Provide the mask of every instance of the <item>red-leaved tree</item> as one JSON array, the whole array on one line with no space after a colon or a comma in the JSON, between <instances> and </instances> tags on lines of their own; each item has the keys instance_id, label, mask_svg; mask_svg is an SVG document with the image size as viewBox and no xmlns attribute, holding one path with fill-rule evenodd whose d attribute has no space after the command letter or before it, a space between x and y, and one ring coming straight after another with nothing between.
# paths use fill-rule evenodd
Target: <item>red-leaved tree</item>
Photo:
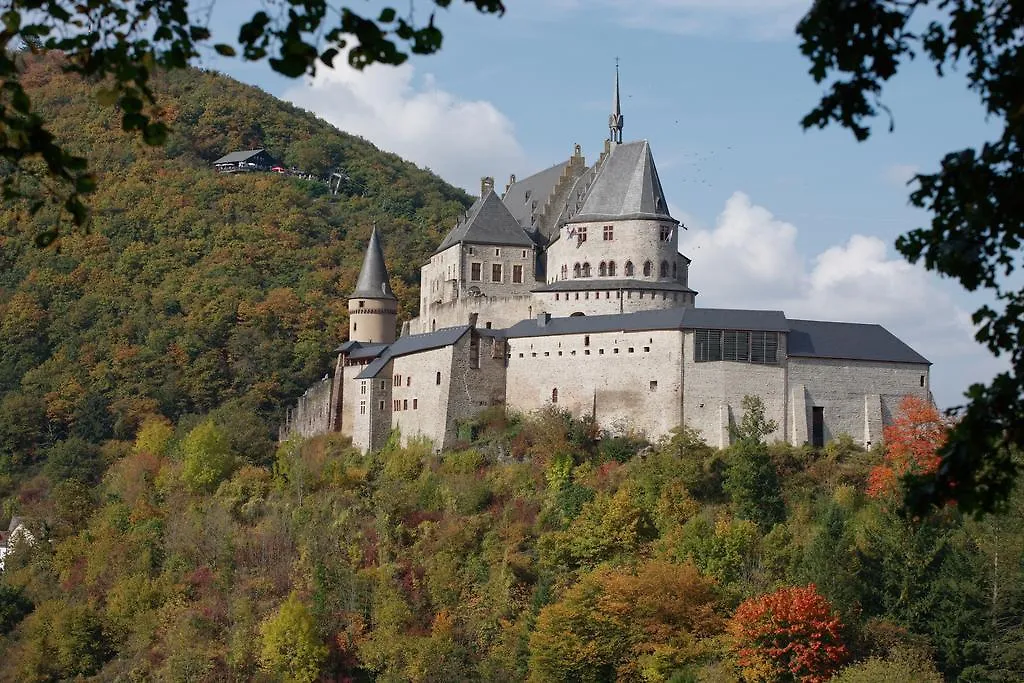
<instances>
[{"instance_id":1,"label":"red-leaved tree","mask_svg":"<svg viewBox=\"0 0 1024 683\"><path fill-rule=\"evenodd\" d=\"M829 680L850 655L841 638L842 623L829 602L811 584L805 587L784 587L772 593L747 600L740 605L729 622L728 631L745 679L749 681L799 681L803 683L816 683Z\"/></svg>"},{"instance_id":2,"label":"red-leaved tree","mask_svg":"<svg viewBox=\"0 0 1024 683\"><path fill-rule=\"evenodd\" d=\"M937 470L940 460L937 451L945 442L950 425L931 402L917 396L907 395L901 401L897 415L892 424L884 428L885 462L873 469L869 475L867 490L868 495L876 497L893 492L899 479L908 473L921 474L932 474Z\"/></svg>"}]
</instances>

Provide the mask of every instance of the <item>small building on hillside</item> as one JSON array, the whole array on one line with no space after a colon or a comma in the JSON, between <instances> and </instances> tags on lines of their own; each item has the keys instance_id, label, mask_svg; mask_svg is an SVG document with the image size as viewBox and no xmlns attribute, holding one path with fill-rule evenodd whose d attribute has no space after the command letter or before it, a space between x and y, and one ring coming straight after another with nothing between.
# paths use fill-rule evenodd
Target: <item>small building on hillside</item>
<instances>
[{"instance_id":1,"label":"small building on hillside","mask_svg":"<svg viewBox=\"0 0 1024 683\"><path fill-rule=\"evenodd\" d=\"M15 516L11 518L7 531L0 531L0 572L4 571L5 565L5 558L19 543L23 542L32 545L35 541L35 537L28 529L23 518Z\"/></svg>"},{"instance_id":2,"label":"small building on hillside","mask_svg":"<svg viewBox=\"0 0 1024 683\"><path fill-rule=\"evenodd\" d=\"M264 148L252 150L234 151L220 158L213 162L214 167L221 172L232 173L242 171L269 171L277 162Z\"/></svg>"}]
</instances>

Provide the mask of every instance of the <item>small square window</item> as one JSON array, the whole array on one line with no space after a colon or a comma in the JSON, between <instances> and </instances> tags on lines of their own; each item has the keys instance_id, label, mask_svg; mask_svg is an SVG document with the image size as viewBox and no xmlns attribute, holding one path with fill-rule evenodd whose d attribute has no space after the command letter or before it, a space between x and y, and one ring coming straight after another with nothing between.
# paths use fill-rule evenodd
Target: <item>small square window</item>
<instances>
[{"instance_id":1,"label":"small square window","mask_svg":"<svg viewBox=\"0 0 1024 683\"><path fill-rule=\"evenodd\" d=\"M365 304L365 301L360 300L359 302L358 300L358 308L364 308Z\"/></svg>"},{"instance_id":2,"label":"small square window","mask_svg":"<svg viewBox=\"0 0 1024 683\"><path fill-rule=\"evenodd\" d=\"M617 347L613 349L613 353L617 354L621 351Z\"/></svg>"},{"instance_id":3,"label":"small square window","mask_svg":"<svg viewBox=\"0 0 1024 683\"><path fill-rule=\"evenodd\" d=\"M587 349L583 351L585 355L590 355L590 351L591 350Z\"/></svg>"},{"instance_id":4,"label":"small square window","mask_svg":"<svg viewBox=\"0 0 1024 683\"><path fill-rule=\"evenodd\" d=\"M599 349L598 351L599 355L604 355L604 349Z\"/></svg>"},{"instance_id":5,"label":"small square window","mask_svg":"<svg viewBox=\"0 0 1024 683\"><path fill-rule=\"evenodd\" d=\"M651 391L656 391L658 384L659 383L655 380L651 380L649 384L650 390Z\"/></svg>"},{"instance_id":6,"label":"small square window","mask_svg":"<svg viewBox=\"0 0 1024 683\"><path fill-rule=\"evenodd\" d=\"M650 352L650 348L649 346L645 346L644 348L643 346L643 351L646 353Z\"/></svg>"},{"instance_id":7,"label":"small square window","mask_svg":"<svg viewBox=\"0 0 1024 683\"><path fill-rule=\"evenodd\" d=\"M522 353L520 353L518 354L520 358L523 358L524 356L524 354Z\"/></svg>"},{"instance_id":8,"label":"small square window","mask_svg":"<svg viewBox=\"0 0 1024 683\"><path fill-rule=\"evenodd\" d=\"M546 357L550 356L550 353L548 352L544 352L544 356Z\"/></svg>"},{"instance_id":9,"label":"small square window","mask_svg":"<svg viewBox=\"0 0 1024 683\"><path fill-rule=\"evenodd\" d=\"M629 347L628 350L629 353L634 353L634 349L633 347Z\"/></svg>"}]
</instances>

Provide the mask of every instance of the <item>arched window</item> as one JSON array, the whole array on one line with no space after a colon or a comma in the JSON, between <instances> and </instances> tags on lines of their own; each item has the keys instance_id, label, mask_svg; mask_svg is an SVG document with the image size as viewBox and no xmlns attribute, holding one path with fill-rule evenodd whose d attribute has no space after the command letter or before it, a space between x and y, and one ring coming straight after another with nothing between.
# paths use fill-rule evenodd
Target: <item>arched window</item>
<instances>
[{"instance_id":1,"label":"arched window","mask_svg":"<svg viewBox=\"0 0 1024 683\"><path fill-rule=\"evenodd\" d=\"M613 278L616 274L616 265L614 261L610 261L608 264L608 276Z\"/></svg>"},{"instance_id":2,"label":"arched window","mask_svg":"<svg viewBox=\"0 0 1024 683\"><path fill-rule=\"evenodd\" d=\"M573 269L573 278L577 278L581 277L581 268L579 263L575 263Z\"/></svg>"},{"instance_id":3,"label":"arched window","mask_svg":"<svg viewBox=\"0 0 1024 683\"><path fill-rule=\"evenodd\" d=\"M598 272L599 276L604 277L607 275L607 266L605 261L600 262Z\"/></svg>"},{"instance_id":4,"label":"arched window","mask_svg":"<svg viewBox=\"0 0 1024 683\"><path fill-rule=\"evenodd\" d=\"M666 278L668 277L669 269L667 261L662 261L660 265L659 277Z\"/></svg>"},{"instance_id":5,"label":"arched window","mask_svg":"<svg viewBox=\"0 0 1024 683\"><path fill-rule=\"evenodd\" d=\"M551 401L553 404L557 404L558 400L558 390L557 388L553 388L551 394Z\"/></svg>"},{"instance_id":6,"label":"arched window","mask_svg":"<svg viewBox=\"0 0 1024 683\"><path fill-rule=\"evenodd\" d=\"M632 277L634 274L634 267L631 261L627 261L624 268L624 273L626 277Z\"/></svg>"},{"instance_id":7,"label":"arched window","mask_svg":"<svg viewBox=\"0 0 1024 683\"><path fill-rule=\"evenodd\" d=\"M436 385L440 385L441 383L441 372L437 370L436 375Z\"/></svg>"},{"instance_id":8,"label":"arched window","mask_svg":"<svg viewBox=\"0 0 1024 683\"><path fill-rule=\"evenodd\" d=\"M652 273L652 265L650 261L645 261L643 268L643 275L646 277L650 277Z\"/></svg>"},{"instance_id":9,"label":"arched window","mask_svg":"<svg viewBox=\"0 0 1024 683\"><path fill-rule=\"evenodd\" d=\"M582 277L586 278L591 276L591 268L589 262L585 262L582 267Z\"/></svg>"}]
</instances>

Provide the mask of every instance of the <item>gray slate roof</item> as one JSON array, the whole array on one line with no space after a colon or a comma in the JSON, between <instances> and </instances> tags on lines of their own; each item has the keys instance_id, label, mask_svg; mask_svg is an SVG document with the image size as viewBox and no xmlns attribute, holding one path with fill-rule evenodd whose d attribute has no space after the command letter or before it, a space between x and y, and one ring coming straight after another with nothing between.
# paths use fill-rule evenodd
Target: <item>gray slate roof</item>
<instances>
[{"instance_id":1,"label":"gray slate roof","mask_svg":"<svg viewBox=\"0 0 1024 683\"><path fill-rule=\"evenodd\" d=\"M544 207L554 188L569 162L564 161L521 180L518 180L510 186L502 198L503 203L521 227L526 230L533 229L532 214L542 212ZM536 201L536 210L532 207Z\"/></svg>"},{"instance_id":2,"label":"gray slate roof","mask_svg":"<svg viewBox=\"0 0 1024 683\"><path fill-rule=\"evenodd\" d=\"M439 253L460 242L531 247L535 244L524 231L497 194L490 190L470 208L468 217L461 221L451 230L442 243L434 253Z\"/></svg>"},{"instance_id":3,"label":"gray slate roof","mask_svg":"<svg viewBox=\"0 0 1024 683\"><path fill-rule=\"evenodd\" d=\"M265 150L261 148L261 149L237 151L229 153L213 162L214 164L243 162Z\"/></svg>"},{"instance_id":4,"label":"gray slate roof","mask_svg":"<svg viewBox=\"0 0 1024 683\"><path fill-rule=\"evenodd\" d=\"M376 228L374 227L369 241L355 289L349 298L369 298L397 300L389 285L389 278Z\"/></svg>"},{"instance_id":5,"label":"gray slate roof","mask_svg":"<svg viewBox=\"0 0 1024 683\"><path fill-rule=\"evenodd\" d=\"M880 325L789 319L790 329L787 350L789 356L929 364L928 360Z\"/></svg>"},{"instance_id":6,"label":"gray slate roof","mask_svg":"<svg viewBox=\"0 0 1024 683\"><path fill-rule=\"evenodd\" d=\"M732 309L688 308L684 313L682 327L686 329L723 329L734 330L786 332L790 329L783 311Z\"/></svg>"},{"instance_id":7,"label":"gray slate roof","mask_svg":"<svg viewBox=\"0 0 1024 683\"><path fill-rule=\"evenodd\" d=\"M697 292L677 282L662 282L645 280L629 279L583 278L576 278L564 280L558 280L530 291L540 292L584 291L603 290L650 290L685 292L697 294Z\"/></svg>"},{"instance_id":8,"label":"gray slate roof","mask_svg":"<svg viewBox=\"0 0 1024 683\"><path fill-rule=\"evenodd\" d=\"M440 348L454 344L471 328L467 325L445 328L429 333L401 337L387 347L383 353L373 361L358 375L356 379L373 379L393 358L418 352Z\"/></svg>"},{"instance_id":9,"label":"gray slate roof","mask_svg":"<svg viewBox=\"0 0 1024 683\"><path fill-rule=\"evenodd\" d=\"M672 220L648 142L643 140L620 144L613 144L609 154L596 170L596 176L587 190L580 210L567 222L577 222L615 218L653 218L663 220Z\"/></svg>"}]
</instances>

